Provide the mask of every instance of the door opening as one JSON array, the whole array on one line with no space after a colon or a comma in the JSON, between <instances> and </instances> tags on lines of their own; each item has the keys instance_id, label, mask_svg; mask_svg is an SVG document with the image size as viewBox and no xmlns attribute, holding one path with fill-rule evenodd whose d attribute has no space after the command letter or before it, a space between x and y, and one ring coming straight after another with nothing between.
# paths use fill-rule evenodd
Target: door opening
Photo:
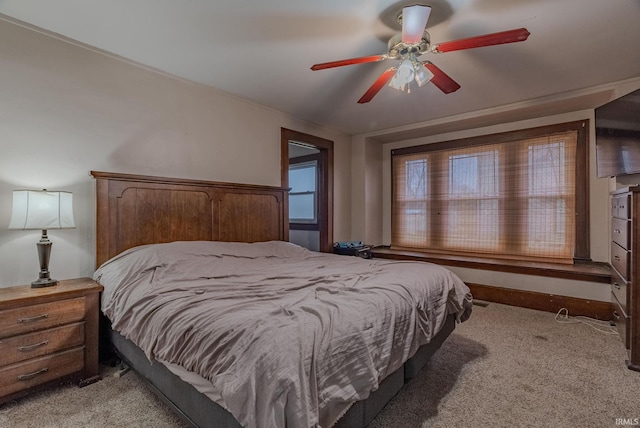
<instances>
[{"instance_id":1,"label":"door opening","mask_svg":"<svg viewBox=\"0 0 640 428\"><path fill-rule=\"evenodd\" d=\"M333 142L328 140L283 128L281 128L282 186L290 188L288 204L290 216L289 221L289 240L313 250L327 252L332 251L333 228Z\"/></svg>"}]
</instances>

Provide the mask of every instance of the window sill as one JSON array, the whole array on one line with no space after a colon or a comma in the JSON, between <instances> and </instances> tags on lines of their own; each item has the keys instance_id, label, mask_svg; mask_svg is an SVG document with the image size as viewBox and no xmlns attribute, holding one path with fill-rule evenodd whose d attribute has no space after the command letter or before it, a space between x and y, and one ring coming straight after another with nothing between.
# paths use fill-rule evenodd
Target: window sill
<instances>
[{"instance_id":1,"label":"window sill","mask_svg":"<svg viewBox=\"0 0 640 428\"><path fill-rule=\"evenodd\" d=\"M376 258L423 261L444 265L476 269L542 276L599 283L610 283L611 275L609 265L597 262L571 265L548 263L518 261L498 259L469 257L435 254L397 250L393 250L388 247L381 246L372 248L372 256Z\"/></svg>"}]
</instances>

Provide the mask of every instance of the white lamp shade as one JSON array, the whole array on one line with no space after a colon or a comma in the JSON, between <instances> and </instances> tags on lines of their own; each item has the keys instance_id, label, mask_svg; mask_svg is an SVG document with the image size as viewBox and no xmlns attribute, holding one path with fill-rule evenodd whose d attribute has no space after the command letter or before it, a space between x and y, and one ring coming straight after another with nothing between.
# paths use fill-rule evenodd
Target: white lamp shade
<instances>
[{"instance_id":1,"label":"white lamp shade","mask_svg":"<svg viewBox=\"0 0 640 428\"><path fill-rule=\"evenodd\" d=\"M68 192L52 191L45 191L18 190L13 192L13 203L12 214L9 226L10 229L39 229L43 230L50 229L75 228L73 213L73 201L72 193Z\"/></svg>"}]
</instances>

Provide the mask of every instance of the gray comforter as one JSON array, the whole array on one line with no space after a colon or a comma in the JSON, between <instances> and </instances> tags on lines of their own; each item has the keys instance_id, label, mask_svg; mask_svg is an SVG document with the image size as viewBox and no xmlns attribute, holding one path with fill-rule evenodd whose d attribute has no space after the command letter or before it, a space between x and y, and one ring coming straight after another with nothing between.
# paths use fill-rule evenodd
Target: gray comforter
<instances>
[{"instance_id":1,"label":"gray comforter","mask_svg":"<svg viewBox=\"0 0 640 428\"><path fill-rule=\"evenodd\" d=\"M211 381L215 401L231 412L242 425L248 427L330 427L357 401L366 398L386 376L398 368L440 330L448 314L453 313L464 319L471 311L471 296L465 284L448 269L428 263L363 259L312 252L292 244L283 242L253 243L175 242L133 248L108 261L96 271L94 278L104 286L102 309L112 323L112 327L141 348L149 358L181 366Z\"/></svg>"}]
</instances>

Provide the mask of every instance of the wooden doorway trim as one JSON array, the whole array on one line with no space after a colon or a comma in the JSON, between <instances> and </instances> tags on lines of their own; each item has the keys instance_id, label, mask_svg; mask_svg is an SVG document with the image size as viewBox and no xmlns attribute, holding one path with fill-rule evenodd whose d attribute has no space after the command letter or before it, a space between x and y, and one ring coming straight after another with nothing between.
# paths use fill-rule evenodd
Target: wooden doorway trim
<instances>
[{"instance_id":1,"label":"wooden doorway trim","mask_svg":"<svg viewBox=\"0 0 640 428\"><path fill-rule=\"evenodd\" d=\"M333 141L285 128L281 128L281 179L282 187L289 187L288 179L289 159L289 142L297 142L306 144L319 150L322 157L325 168L321 173L318 192L318 203L319 207L318 216L318 221L320 241L319 243L320 251L325 252L333 252L333 162L334 156Z\"/></svg>"}]
</instances>

